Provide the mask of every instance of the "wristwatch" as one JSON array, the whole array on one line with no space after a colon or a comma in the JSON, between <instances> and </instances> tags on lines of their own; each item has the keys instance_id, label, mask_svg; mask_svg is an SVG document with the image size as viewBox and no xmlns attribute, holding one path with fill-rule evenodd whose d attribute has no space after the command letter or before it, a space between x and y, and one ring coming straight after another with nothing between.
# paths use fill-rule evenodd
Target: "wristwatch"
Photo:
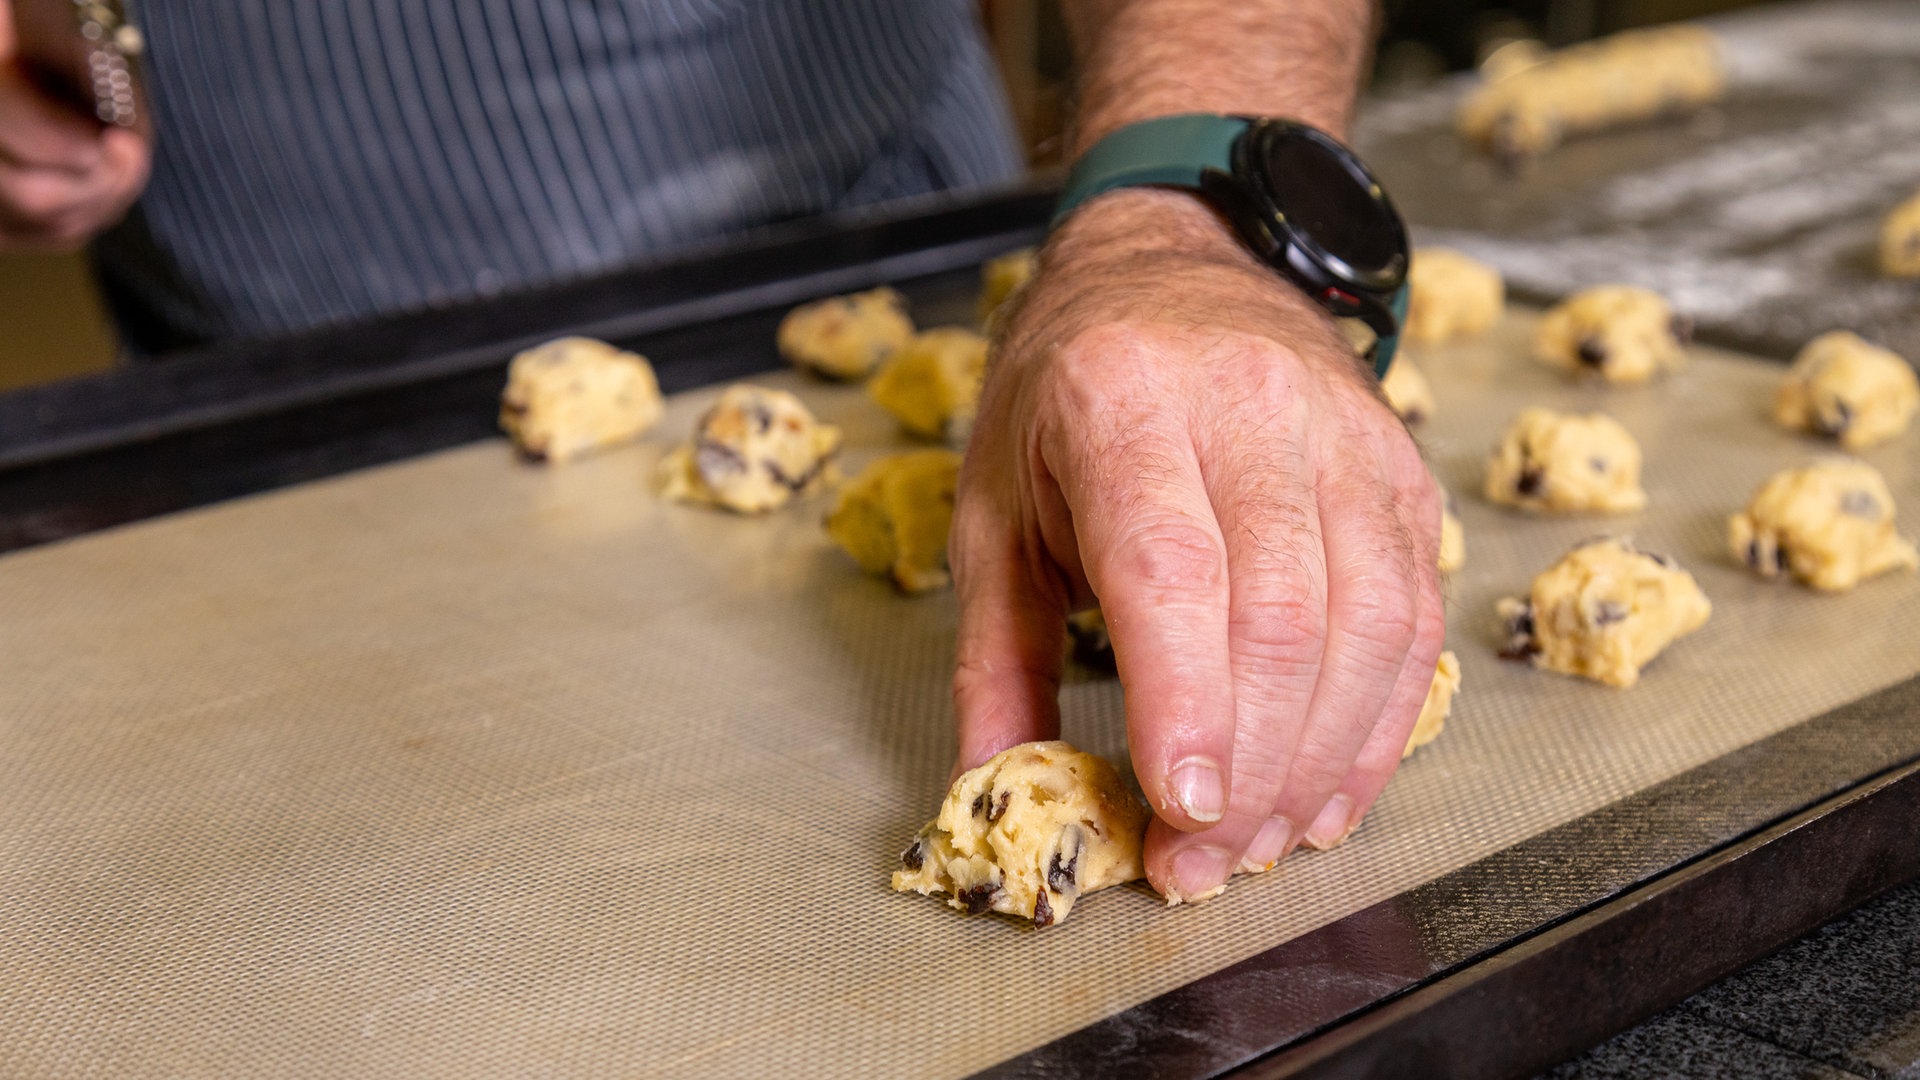
<instances>
[{"instance_id":1,"label":"wristwatch","mask_svg":"<svg viewBox=\"0 0 1920 1080\"><path fill-rule=\"evenodd\" d=\"M1074 166L1052 222L1057 226L1082 203L1103 192L1126 186L1155 185L1195 191L1227 216L1253 252L1337 317L1360 319L1377 335L1369 355L1376 375L1383 377L1392 361L1406 309L1409 250L1405 225L1379 182L1351 150L1324 132L1291 120L1189 113L1133 123L1102 138Z\"/></svg>"}]
</instances>

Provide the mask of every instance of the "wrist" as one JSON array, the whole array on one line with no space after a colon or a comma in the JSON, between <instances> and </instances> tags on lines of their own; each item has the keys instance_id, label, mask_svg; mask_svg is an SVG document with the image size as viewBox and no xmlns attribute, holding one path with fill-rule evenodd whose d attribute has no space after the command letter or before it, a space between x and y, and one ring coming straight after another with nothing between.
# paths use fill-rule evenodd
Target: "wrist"
<instances>
[{"instance_id":1,"label":"wrist","mask_svg":"<svg viewBox=\"0 0 1920 1080\"><path fill-rule=\"evenodd\" d=\"M1258 262L1225 219L1196 192L1152 187L1132 187L1113 190L1096 196L1080 207L1054 231L1049 245L1050 258L1057 263L1125 263L1152 255L1180 255L1203 261L1239 264L1259 269Z\"/></svg>"}]
</instances>

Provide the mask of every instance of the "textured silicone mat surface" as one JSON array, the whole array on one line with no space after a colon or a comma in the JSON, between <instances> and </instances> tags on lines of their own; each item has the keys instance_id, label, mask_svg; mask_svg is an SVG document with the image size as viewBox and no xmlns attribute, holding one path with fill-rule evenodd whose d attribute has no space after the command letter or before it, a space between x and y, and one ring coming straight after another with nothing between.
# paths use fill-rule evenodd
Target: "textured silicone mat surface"
<instances>
[{"instance_id":1,"label":"textured silicone mat surface","mask_svg":"<svg viewBox=\"0 0 1920 1080\"><path fill-rule=\"evenodd\" d=\"M1468 567L1451 582L1450 645L1461 654L1466 684L1446 735L1411 759L1361 833L1335 853L1303 855L1207 904L1168 911L1139 886L1091 896L1067 924L1043 932L886 890L896 854L935 807L951 761L947 682L954 616L950 595L901 598L825 544L816 503L757 521L662 503L650 493L652 464L714 392L680 395L658 439L553 471L519 465L496 441L0 558L0 1073L10 1076L958 1075L1019 1053L1920 670L1920 577L1903 573L1835 598L1751 579L1722 553L1724 519L1768 473L1821 451L1763 419L1779 367L1701 350L1688 370L1651 389L1573 385L1522 359L1529 317L1517 315L1486 341L1422 354L1441 406L1422 434L1467 523ZM1716 602L1715 618L1622 692L1497 661L1493 605L1579 538L1611 527L1682 559ZM1508 416L1528 403L1613 411L1646 445L1651 509L1626 519L1512 517L1475 497L1481 455ZM1082 672L1064 690L1067 738L1123 760L1119 687ZM848 429L854 465L898 439L860 393L778 377ZM1920 518L1914 434L1868 454Z\"/></svg>"}]
</instances>

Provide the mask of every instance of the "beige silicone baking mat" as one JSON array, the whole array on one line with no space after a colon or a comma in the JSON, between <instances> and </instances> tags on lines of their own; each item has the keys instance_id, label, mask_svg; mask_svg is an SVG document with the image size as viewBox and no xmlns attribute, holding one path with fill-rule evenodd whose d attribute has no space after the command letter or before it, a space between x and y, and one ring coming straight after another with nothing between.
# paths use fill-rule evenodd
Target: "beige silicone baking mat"
<instances>
[{"instance_id":1,"label":"beige silicone baking mat","mask_svg":"<svg viewBox=\"0 0 1920 1080\"><path fill-rule=\"evenodd\" d=\"M1451 646L1461 654L1466 684L1447 734L1408 763L1362 832L1338 852L1303 855L1205 905L1168 910L1138 887L1098 894L1046 932L886 890L895 855L934 808L951 760L947 683L955 613L950 595L906 598L863 576L822 538L819 503L754 521L659 502L648 479L667 437L554 471L521 465L493 441L0 558L0 1074L15 1077L956 1075L1007 1058L1920 670L1920 579L1905 573L1835 598L1747 578L1722 552L1723 519L1765 475L1820 450L1763 420L1777 367L1701 351L1685 373L1647 390L1574 386L1522 360L1527 318L1518 315L1488 341L1421 355L1441 405L1424 434L1439 474L1461 497L1470 561L1451 584ZM1628 529L1697 573L1717 611L1626 693L1497 661L1493 603L1574 542L1602 528ZM1612 410L1647 446L1650 510L1614 521L1518 519L1474 497L1480 456L1508 415L1529 402ZM1120 690L1082 672L1064 689L1067 737L1123 759ZM897 441L888 423L854 390L807 385L801 393L850 432L855 464ZM1868 453L1920 520L1920 435ZM712 391L676 399L664 431L682 433Z\"/></svg>"}]
</instances>

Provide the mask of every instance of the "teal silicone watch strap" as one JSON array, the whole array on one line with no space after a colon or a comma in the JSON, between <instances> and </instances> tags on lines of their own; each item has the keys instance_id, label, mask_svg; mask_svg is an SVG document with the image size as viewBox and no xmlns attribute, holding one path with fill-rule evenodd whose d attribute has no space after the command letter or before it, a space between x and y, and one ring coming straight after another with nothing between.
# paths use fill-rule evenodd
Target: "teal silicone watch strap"
<instances>
[{"instance_id":1,"label":"teal silicone watch strap","mask_svg":"<svg viewBox=\"0 0 1920 1080\"><path fill-rule=\"evenodd\" d=\"M1143 185L1164 185L1198 189L1205 170L1230 171L1233 144L1251 125L1244 118L1207 114L1184 114L1136 122L1112 132L1089 149L1074 166L1052 221L1056 225L1087 199L1116 188Z\"/></svg>"}]
</instances>

